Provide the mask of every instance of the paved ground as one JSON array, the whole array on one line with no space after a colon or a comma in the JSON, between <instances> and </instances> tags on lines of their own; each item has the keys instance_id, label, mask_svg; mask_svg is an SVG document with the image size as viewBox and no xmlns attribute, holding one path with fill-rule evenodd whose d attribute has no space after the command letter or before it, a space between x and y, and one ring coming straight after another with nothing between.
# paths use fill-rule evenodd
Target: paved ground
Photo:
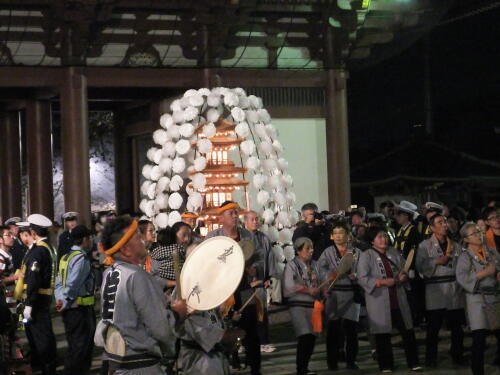
<instances>
[{"instance_id":1,"label":"paved ground","mask_svg":"<svg viewBox=\"0 0 500 375\"><path fill-rule=\"evenodd\" d=\"M295 374L295 343L292 326L288 320L288 312L284 311L271 315L272 322L271 329L271 340L278 348L274 353L263 353L262 374L278 375ZM360 336L360 348L358 358L359 371L346 370L341 362L339 370L334 372L327 370L324 337L319 337L310 365L310 369L316 371L321 375L332 374L344 375L349 374L379 374L377 363L372 359L369 345L363 332ZM424 370L422 374L437 375L467 375L471 374L470 368L455 368L452 364L448 353L450 340L448 332L443 332L439 345L440 354L439 361L439 369L430 371ZM67 346L64 335L64 329L60 317L55 317L54 322L54 330L57 338L58 354L58 374L62 372L62 361ZM396 367L395 375L410 373L407 369L404 355L399 337L395 336L393 340ZM486 352L486 360L485 375L500 375L499 369L491 365L494 359L494 352L496 345L494 338L490 337L488 341L488 348ZM417 329L417 338L419 345L421 362L423 362L424 340L424 333ZM93 363L92 374L98 374L100 367L100 353L96 350ZM244 375L249 374L248 370L235 371L232 373ZM469 348L472 340L467 336L465 344ZM470 351L466 355L470 355Z\"/></svg>"}]
</instances>

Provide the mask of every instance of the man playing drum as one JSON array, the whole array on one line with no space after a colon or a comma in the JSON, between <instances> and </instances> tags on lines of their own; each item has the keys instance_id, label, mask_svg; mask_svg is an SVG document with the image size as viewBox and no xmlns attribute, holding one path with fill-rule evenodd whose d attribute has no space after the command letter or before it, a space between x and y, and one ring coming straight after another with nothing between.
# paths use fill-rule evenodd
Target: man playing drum
<instances>
[{"instance_id":1,"label":"man playing drum","mask_svg":"<svg viewBox=\"0 0 500 375\"><path fill-rule=\"evenodd\" d=\"M110 373L133 375L162 374L159 363L163 354L173 354L175 342L174 331L185 318L187 314L187 307L185 301L174 301L169 311L162 290L142 266L147 254L144 244L137 229L139 223L127 217L119 217L106 225L102 234L101 250L107 257L104 263L111 266L104 273L101 291L102 309L101 307L102 318L96 330L95 344L105 348L104 359L108 360Z\"/></svg>"}]
</instances>

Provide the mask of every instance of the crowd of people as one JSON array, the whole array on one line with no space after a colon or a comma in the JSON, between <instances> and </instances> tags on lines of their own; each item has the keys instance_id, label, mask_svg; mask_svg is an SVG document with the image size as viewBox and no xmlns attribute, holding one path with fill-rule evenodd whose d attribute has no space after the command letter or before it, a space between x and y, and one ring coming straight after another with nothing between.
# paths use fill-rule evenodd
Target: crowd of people
<instances>
[{"instance_id":1,"label":"crowd of people","mask_svg":"<svg viewBox=\"0 0 500 375\"><path fill-rule=\"evenodd\" d=\"M68 348L64 355L64 374L89 374L95 344L103 349L101 374L151 374L172 373L180 368L184 374L227 374L242 367L240 355L244 351L244 364L253 375L261 374L261 353L277 350L269 340L269 303L278 302L287 305L297 342L296 357L297 375L315 374L308 368L317 335L326 332L328 369L337 370L341 361L348 369L357 370L358 331L366 330L374 356L383 374L395 370L391 341L394 328L401 334L408 367L412 371L438 367L438 334L445 321L451 332L451 360L458 366L470 366L474 375L484 374L484 354L487 337L492 331L500 341L499 305L500 255L500 212L494 201L483 209L479 217L472 217L462 210L450 210L443 204L428 202L420 208L408 201L382 203L379 213L369 214L360 209L338 214L320 212L314 203L305 204L301 209L302 221L298 223L292 239L295 256L285 260L275 253L277 248L261 230L258 212L241 210L236 202L226 201L218 209L220 225L205 237L225 236L241 243L252 242L252 250L245 262L243 277L233 296L220 306L209 311L192 311L178 294L179 272L191 251L204 240L195 229L193 215L186 213L180 223L157 231L150 219L132 214L116 216L113 211L100 214L91 228L79 224L77 212L63 214L64 231L43 215L32 214L24 221L19 217L9 218L0 229L0 269L2 280L1 316L2 360L0 374L12 372L17 366L25 371L40 370L42 374L56 374L56 340L53 332L51 309L62 315ZM414 327L425 329L425 363L420 363ZM464 357L464 330L470 328L472 339L472 357ZM24 353L19 343L19 330L24 330L29 343L29 354ZM496 365L500 365L500 347L497 343ZM100 320L96 325L96 303Z\"/></svg>"}]
</instances>

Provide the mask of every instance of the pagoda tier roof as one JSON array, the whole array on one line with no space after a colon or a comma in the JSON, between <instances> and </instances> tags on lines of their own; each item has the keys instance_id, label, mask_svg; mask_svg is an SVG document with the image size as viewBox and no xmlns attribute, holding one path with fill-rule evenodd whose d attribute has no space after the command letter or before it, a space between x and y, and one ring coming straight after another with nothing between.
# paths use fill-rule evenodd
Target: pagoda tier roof
<instances>
[{"instance_id":1,"label":"pagoda tier roof","mask_svg":"<svg viewBox=\"0 0 500 375\"><path fill-rule=\"evenodd\" d=\"M231 161L231 165L227 164L223 164L215 165L208 164L206 168L202 171L200 172L206 175L208 174L212 175L223 174L243 174L247 172L247 169L242 167L236 167ZM189 174L194 174L199 172L194 171L196 172L192 172Z\"/></svg>"}]
</instances>

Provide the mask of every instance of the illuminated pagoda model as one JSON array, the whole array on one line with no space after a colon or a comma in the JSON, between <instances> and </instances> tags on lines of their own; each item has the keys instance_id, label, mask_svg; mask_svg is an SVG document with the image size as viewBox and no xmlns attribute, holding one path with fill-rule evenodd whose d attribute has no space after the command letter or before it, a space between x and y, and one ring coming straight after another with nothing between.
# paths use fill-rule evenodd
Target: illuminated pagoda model
<instances>
[{"instance_id":1,"label":"illuminated pagoda model","mask_svg":"<svg viewBox=\"0 0 500 375\"><path fill-rule=\"evenodd\" d=\"M224 201L232 200L234 191L246 188L250 181L244 180L247 169L242 167L237 167L229 157L231 151L239 147L243 139L236 137L234 124L221 118L216 124L216 134L208 139L212 142L212 150L205 155L207 162L206 168L200 172L206 177L206 184L204 189L200 190L203 196L203 206L198 218L204 221L205 227L201 234L204 235L208 232L218 228L220 225L218 220L217 209ZM248 193L245 192L246 209L248 209ZM202 132L202 127L200 127L198 132Z\"/></svg>"}]
</instances>

